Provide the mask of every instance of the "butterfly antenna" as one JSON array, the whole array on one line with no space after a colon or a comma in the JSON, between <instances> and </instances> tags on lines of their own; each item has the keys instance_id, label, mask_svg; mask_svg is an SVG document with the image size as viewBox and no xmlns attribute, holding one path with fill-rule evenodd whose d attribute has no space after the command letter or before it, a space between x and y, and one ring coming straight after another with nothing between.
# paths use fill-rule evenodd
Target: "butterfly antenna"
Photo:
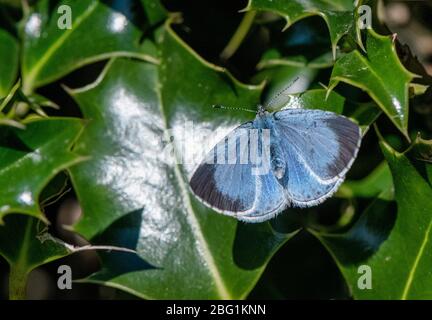
<instances>
[{"instance_id":1,"label":"butterfly antenna","mask_svg":"<svg viewBox=\"0 0 432 320\"><path fill-rule=\"evenodd\" d=\"M251 112L256 114L258 112L250 109L235 107L228 107L221 105L213 105L212 107L216 109L220 109L233 110L239 110L244 111Z\"/></svg>"},{"instance_id":2,"label":"butterfly antenna","mask_svg":"<svg viewBox=\"0 0 432 320\"><path fill-rule=\"evenodd\" d=\"M291 81L284 89L279 92L267 103L266 108L267 109L272 109L273 106L279 102L280 102L281 98L289 94L287 92L291 87L299 78L300 77L297 77Z\"/></svg>"}]
</instances>

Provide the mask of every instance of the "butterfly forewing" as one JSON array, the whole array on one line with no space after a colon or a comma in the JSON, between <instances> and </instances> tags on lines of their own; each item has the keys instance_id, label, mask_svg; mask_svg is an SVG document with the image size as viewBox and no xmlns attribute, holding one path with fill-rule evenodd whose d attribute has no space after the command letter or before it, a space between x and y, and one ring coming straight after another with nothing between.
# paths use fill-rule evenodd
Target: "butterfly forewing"
<instances>
[{"instance_id":1,"label":"butterfly forewing","mask_svg":"<svg viewBox=\"0 0 432 320\"><path fill-rule=\"evenodd\" d=\"M271 171L269 165L269 157L266 162L266 156L270 157L264 146L271 142L266 137L266 132L261 128L254 127L252 123L246 123L233 131L215 146L208 154L202 164L197 168L190 181L191 189L204 203L221 213L233 216L245 221L254 222L265 220L286 208L286 200L283 189Z\"/></svg>"},{"instance_id":2,"label":"butterfly forewing","mask_svg":"<svg viewBox=\"0 0 432 320\"><path fill-rule=\"evenodd\" d=\"M190 185L193 192L203 201L210 206L219 211L225 213L233 213L246 211L252 208L255 197L255 180L251 172L252 168L248 163L248 143L243 143L249 139L249 131L252 127L252 123L247 123L240 126L234 130L215 146L207 155L204 160L195 171L190 181ZM246 162L244 158L246 154Z\"/></svg>"}]
</instances>

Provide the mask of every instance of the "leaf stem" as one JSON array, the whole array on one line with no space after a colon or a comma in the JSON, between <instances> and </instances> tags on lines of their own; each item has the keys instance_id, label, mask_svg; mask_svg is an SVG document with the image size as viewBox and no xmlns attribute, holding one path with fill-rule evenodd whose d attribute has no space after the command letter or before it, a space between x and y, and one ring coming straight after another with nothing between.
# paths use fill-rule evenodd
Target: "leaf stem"
<instances>
[{"instance_id":1,"label":"leaf stem","mask_svg":"<svg viewBox=\"0 0 432 320\"><path fill-rule=\"evenodd\" d=\"M256 15L256 11L251 10L251 11L246 12L239 26L225 48L223 50L220 55L221 60L227 60L234 55L234 54L238 49L242 43L249 31L253 23L254 19Z\"/></svg>"},{"instance_id":2,"label":"leaf stem","mask_svg":"<svg viewBox=\"0 0 432 320\"><path fill-rule=\"evenodd\" d=\"M26 297L26 288L28 273L20 268L11 267L9 278L9 299L12 300L24 300Z\"/></svg>"}]
</instances>

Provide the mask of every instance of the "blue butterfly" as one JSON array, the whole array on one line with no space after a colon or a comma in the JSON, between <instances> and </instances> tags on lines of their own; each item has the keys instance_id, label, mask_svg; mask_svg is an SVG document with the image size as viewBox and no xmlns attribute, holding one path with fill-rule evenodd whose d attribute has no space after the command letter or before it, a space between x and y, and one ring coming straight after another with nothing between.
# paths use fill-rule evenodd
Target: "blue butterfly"
<instances>
[{"instance_id":1,"label":"blue butterfly","mask_svg":"<svg viewBox=\"0 0 432 320\"><path fill-rule=\"evenodd\" d=\"M259 106L256 118L239 126L230 133L211 150L195 171L190 181L190 186L194 194L205 204L220 213L231 216L246 222L260 222L271 219L288 207L311 207L321 203L333 195L341 184L357 155L361 142L361 131L358 125L345 117L328 111L305 109L285 109L274 112L268 112L272 104L276 104L283 94L281 91L266 107Z\"/></svg>"}]
</instances>

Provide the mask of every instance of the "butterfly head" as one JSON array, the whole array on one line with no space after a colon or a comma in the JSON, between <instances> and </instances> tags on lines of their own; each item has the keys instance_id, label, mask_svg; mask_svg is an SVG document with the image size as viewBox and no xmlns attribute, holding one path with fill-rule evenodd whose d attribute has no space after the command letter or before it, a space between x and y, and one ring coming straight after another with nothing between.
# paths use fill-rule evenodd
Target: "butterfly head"
<instances>
[{"instance_id":1,"label":"butterfly head","mask_svg":"<svg viewBox=\"0 0 432 320\"><path fill-rule=\"evenodd\" d=\"M257 108L257 116L261 116L260 117L265 115L267 111L265 107L262 105L258 105Z\"/></svg>"}]
</instances>

